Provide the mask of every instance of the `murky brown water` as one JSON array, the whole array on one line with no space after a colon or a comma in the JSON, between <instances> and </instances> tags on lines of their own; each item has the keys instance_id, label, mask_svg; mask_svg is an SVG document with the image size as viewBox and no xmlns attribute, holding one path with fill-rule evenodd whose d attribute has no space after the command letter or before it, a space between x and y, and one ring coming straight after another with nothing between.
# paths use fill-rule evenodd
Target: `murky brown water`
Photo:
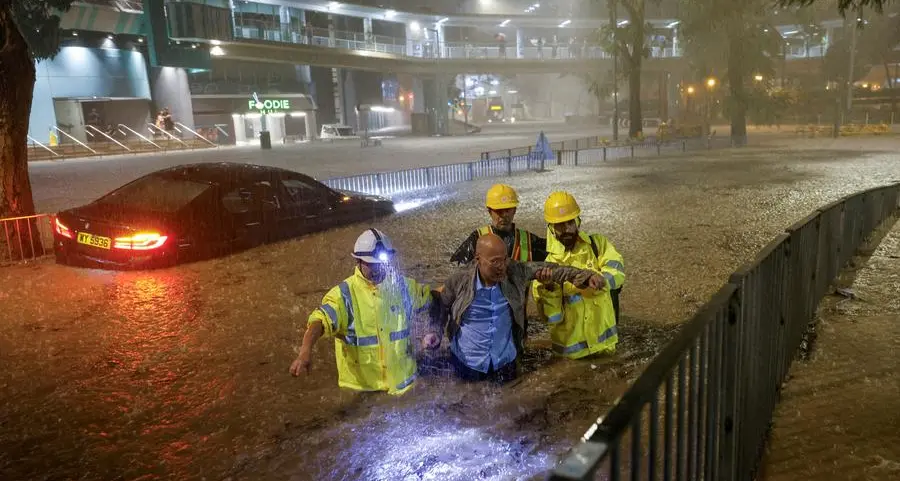
<instances>
[{"instance_id":1,"label":"murky brown water","mask_svg":"<svg viewBox=\"0 0 900 481\"><path fill-rule=\"evenodd\" d=\"M647 159L512 178L524 201L517 220L523 226L543 234L539 207L552 189L569 189L581 200L586 228L606 233L624 255L629 279L623 294L623 343L616 359L571 362L549 356L546 332L534 331L521 380L504 388L461 384L443 375L439 365L409 394L400 399L338 391L331 342L319 341L313 375L296 380L286 373L305 320L327 289L349 274L352 264L348 254L360 225L266 247L228 258L156 272L117 273L59 267L49 263L0 269L0 480L387 479L509 479L541 473L615 399L674 330L725 281L727 275L778 232L819 205L862 188L885 183L896 175L892 154L744 151L730 153L712 152L670 159ZM382 222L379 226L396 239L407 273L421 280L441 282L453 268L444 259L471 229L486 222L480 200L489 182L469 184L445 200Z\"/></svg>"}]
</instances>

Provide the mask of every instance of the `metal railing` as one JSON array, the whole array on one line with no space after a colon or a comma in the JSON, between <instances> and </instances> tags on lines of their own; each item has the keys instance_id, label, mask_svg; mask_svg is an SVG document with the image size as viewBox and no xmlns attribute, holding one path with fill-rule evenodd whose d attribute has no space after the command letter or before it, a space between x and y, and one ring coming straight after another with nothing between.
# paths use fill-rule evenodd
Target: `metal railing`
<instances>
[{"instance_id":1,"label":"metal railing","mask_svg":"<svg viewBox=\"0 0 900 481\"><path fill-rule=\"evenodd\" d=\"M0 265L11 262L18 262L36 259L52 252L53 244L52 216L48 214L35 215L0 219Z\"/></svg>"},{"instance_id":2,"label":"metal railing","mask_svg":"<svg viewBox=\"0 0 900 481\"><path fill-rule=\"evenodd\" d=\"M549 143L551 150L556 153L557 165L571 165L624 158L644 157L650 155L660 155L677 151L699 150L731 147L734 146L731 138L724 136L711 136L667 139L663 140L647 140L639 142L631 142L613 143L605 142L598 136L582 138ZM498 159L529 154L535 150L535 145L516 148L482 152L481 160Z\"/></svg>"},{"instance_id":3,"label":"metal railing","mask_svg":"<svg viewBox=\"0 0 900 481\"><path fill-rule=\"evenodd\" d=\"M734 273L729 280L661 352L608 412L589 428L580 441L550 475L550 480L558 480L618 479L752 480L757 472L780 391L791 363L802 343L818 303L840 271L874 230L899 211L900 182L854 194L825 206L787 229L760 252L756 259Z\"/></svg>"},{"instance_id":4,"label":"metal railing","mask_svg":"<svg viewBox=\"0 0 900 481\"><path fill-rule=\"evenodd\" d=\"M375 195L388 196L484 178L507 175L531 171L542 171L547 161L538 151L531 154L518 155L500 159L493 159L380 173L363 174L354 176L331 178L321 182L332 188L360 192Z\"/></svg>"}]
</instances>

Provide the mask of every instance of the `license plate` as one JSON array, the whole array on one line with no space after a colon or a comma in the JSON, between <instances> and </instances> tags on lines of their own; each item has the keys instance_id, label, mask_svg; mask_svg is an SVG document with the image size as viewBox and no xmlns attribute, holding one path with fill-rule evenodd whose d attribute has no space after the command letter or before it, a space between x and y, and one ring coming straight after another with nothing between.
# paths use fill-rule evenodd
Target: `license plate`
<instances>
[{"instance_id":1,"label":"license plate","mask_svg":"<svg viewBox=\"0 0 900 481\"><path fill-rule=\"evenodd\" d=\"M79 232L77 236L77 243L105 249L111 249L111 239L107 237L98 236L91 234L83 232Z\"/></svg>"}]
</instances>

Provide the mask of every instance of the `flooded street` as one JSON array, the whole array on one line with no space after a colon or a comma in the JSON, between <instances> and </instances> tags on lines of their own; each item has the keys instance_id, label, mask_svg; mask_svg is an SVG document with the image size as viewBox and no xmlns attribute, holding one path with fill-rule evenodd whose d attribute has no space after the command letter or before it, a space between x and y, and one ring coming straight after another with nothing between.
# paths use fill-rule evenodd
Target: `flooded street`
<instances>
[{"instance_id":1,"label":"flooded street","mask_svg":"<svg viewBox=\"0 0 900 481\"><path fill-rule=\"evenodd\" d=\"M220 259L152 272L111 272L56 266L50 260L0 269L0 388L0 479L9 480L492 480L529 479L544 472L624 390L673 332L726 281L728 275L779 232L820 205L849 193L900 179L896 155L886 152L745 149L731 152L714 151L569 168L501 180L517 187L521 200L516 223L542 236L546 234L541 212L545 196L554 189L569 189L581 203L585 230L605 233L625 258L627 280L622 295L622 330L619 353L608 360L565 361L549 355L549 336L542 326L532 325L522 378L505 387L461 383L452 378L442 356L421 359L423 376L414 390L399 398L338 390L332 340L320 340L315 349L311 376L293 379L287 372L309 312L318 306L325 292L353 272L350 251L362 225L334 230ZM396 243L406 275L437 286L456 268L446 259L473 229L488 222L482 202L488 181L463 184L429 196L441 198L377 223Z\"/></svg>"}]
</instances>

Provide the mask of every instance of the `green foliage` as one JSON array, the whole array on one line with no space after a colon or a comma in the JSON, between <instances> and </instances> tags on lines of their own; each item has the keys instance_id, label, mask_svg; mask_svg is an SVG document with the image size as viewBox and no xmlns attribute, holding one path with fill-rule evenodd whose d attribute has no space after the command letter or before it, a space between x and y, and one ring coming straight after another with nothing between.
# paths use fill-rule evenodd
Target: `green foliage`
<instances>
[{"instance_id":1,"label":"green foliage","mask_svg":"<svg viewBox=\"0 0 900 481\"><path fill-rule=\"evenodd\" d=\"M680 0L679 16L684 42L685 55L698 79L712 74L725 82L729 55L730 39L737 38L742 43L740 65L747 72L759 73L765 75L774 71L773 60L783 55L783 46L781 37L775 28L775 23L770 4L763 0Z\"/></svg>"},{"instance_id":2,"label":"green foliage","mask_svg":"<svg viewBox=\"0 0 900 481\"><path fill-rule=\"evenodd\" d=\"M833 0L776 0L779 6L787 7L789 6L798 7L819 6L823 4L836 4L838 10L843 16L848 11L857 11L861 7L866 7L871 8L878 13L882 12L885 6L892 4L891 0L837 0L836 2Z\"/></svg>"},{"instance_id":3,"label":"green foliage","mask_svg":"<svg viewBox=\"0 0 900 481\"><path fill-rule=\"evenodd\" d=\"M18 26L29 47L31 55L37 60L51 58L59 52L60 38L60 12L67 12L75 0L12 0L12 10Z\"/></svg>"}]
</instances>

